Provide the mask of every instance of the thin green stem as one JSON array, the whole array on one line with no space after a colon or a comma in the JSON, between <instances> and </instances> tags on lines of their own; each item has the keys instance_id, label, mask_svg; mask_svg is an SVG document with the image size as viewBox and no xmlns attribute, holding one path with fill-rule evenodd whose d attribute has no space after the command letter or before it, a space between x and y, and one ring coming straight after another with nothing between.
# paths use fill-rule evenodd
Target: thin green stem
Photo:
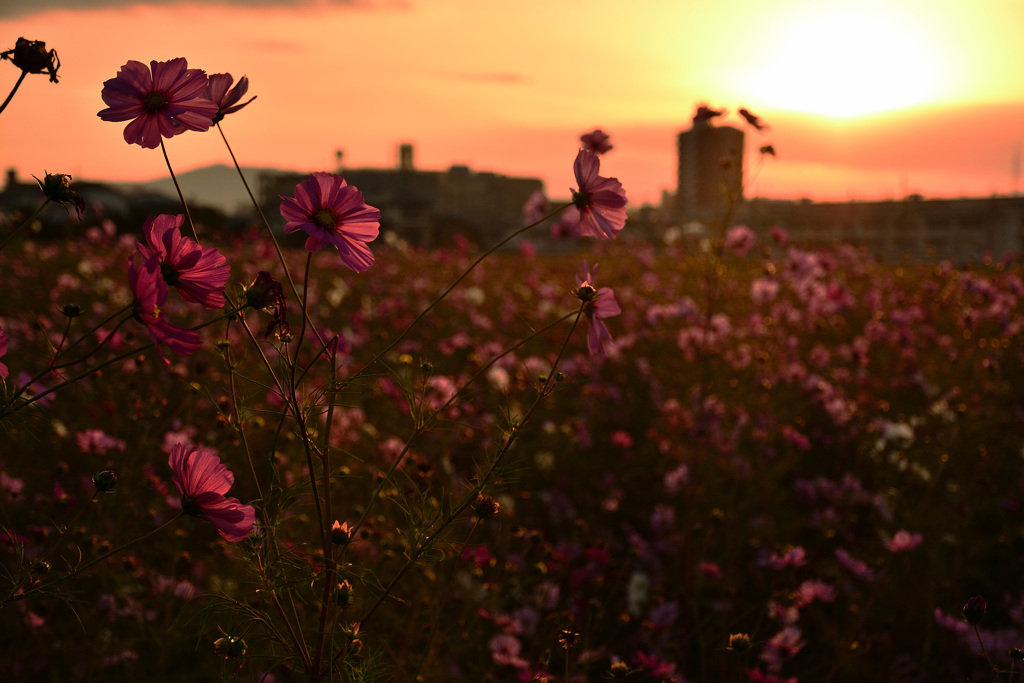
<instances>
[{"instance_id":1,"label":"thin green stem","mask_svg":"<svg viewBox=\"0 0 1024 683\"><path fill-rule=\"evenodd\" d=\"M124 544L79 567L65 575L47 583L15 595L9 596L0 606L25 599L33 595L77 576L83 572L136 544L154 535L172 524L186 514L183 510L178 515L156 528L131 541Z\"/></svg>"}]
</instances>

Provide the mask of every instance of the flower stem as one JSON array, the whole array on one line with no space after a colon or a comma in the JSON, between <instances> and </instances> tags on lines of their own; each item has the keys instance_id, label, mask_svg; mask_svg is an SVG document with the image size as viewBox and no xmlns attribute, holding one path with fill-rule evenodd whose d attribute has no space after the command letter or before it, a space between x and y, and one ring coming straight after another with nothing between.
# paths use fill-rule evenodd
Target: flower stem
<instances>
[{"instance_id":1,"label":"flower stem","mask_svg":"<svg viewBox=\"0 0 1024 683\"><path fill-rule=\"evenodd\" d=\"M0 114L6 108L27 75L28 71L23 70L19 78L9 94L2 104L0 104Z\"/></svg>"},{"instance_id":2,"label":"flower stem","mask_svg":"<svg viewBox=\"0 0 1024 683\"><path fill-rule=\"evenodd\" d=\"M168 157L165 145L161 136L160 141L160 146L169 172L172 180L182 204L189 224L192 229L194 238L197 243L199 242L195 225L189 211L187 203L184 197Z\"/></svg>"}]
</instances>

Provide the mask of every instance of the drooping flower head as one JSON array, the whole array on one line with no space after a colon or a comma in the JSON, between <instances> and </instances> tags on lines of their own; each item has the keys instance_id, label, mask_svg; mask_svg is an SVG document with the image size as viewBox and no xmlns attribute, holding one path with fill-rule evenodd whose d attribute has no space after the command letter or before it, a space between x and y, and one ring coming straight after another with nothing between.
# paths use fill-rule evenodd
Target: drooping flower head
<instances>
[{"instance_id":1,"label":"drooping flower head","mask_svg":"<svg viewBox=\"0 0 1024 683\"><path fill-rule=\"evenodd\" d=\"M34 41L21 37L17 39L15 47L0 54L0 59L10 59L15 66L28 74L48 74L50 82L57 83L58 79L57 71L60 67L60 61L55 50L46 50L45 41Z\"/></svg>"},{"instance_id":2,"label":"drooping flower head","mask_svg":"<svg viewBox=\"0 0 1024 683\"><path fill-rule=\"evenodd\" d=\"M613 149L613 145L609 144L610 136L600 129L595 129L594 131L581 135L580 139L584 149L598 155L604 154Z\"/></svg>"},{"instance_id":3,"label":"drooping flower head","mask_svg":"<svg viewBox=\"0 0 1024 683\"><path fill-rule=\"evenodd\" d=\"M627 198L621 184L616 178L606 178L599 175L600 162L598 156L582 148L574 163L574 172L579 189L571 191L573 202L580 212L580 235L611 239L616 237L625 225Z\"/></svg>"},{"instance_id":4,"label":"drooping flower head","mask_svg":"<svg viewBox=\"0 0 1024 683\"><path fill-rule=\"evenodd\" d=\"M234 476L212 450L199 446L186 446L178 442L171 450L168 463L173 471L172 480L181 495L182 511L203 519L213 524L224 539L230 542L239 542L248 537L252 530L256 518L253 506L242 504L236 499L224 495L234 483Z\"/></svg>"},{"instance_id":5,"label":"drooping flower head","mask_svg":"<svg viewBox=\"0 0 1024 683\"><path fill-rule=\"evenodd\" d=\"M167 285L175 287L186 301L201 304L209 309L220 309L227 303L222 290L230 276L230 267L226 262L226 258L215 248L203 248L192 239L183 235L180 230L185 218L180 214L176 216L160 215L146 219L143 229L146 244L138 243L136 249L146 261L154 258L158 261L160 272Z\"/></svg>"},{"instance_id":6,"label":"drooping flower head","mask_svg":"<svg viewBox=\"0 0 1024 683\"><path fill-rule=\"evenodd\" d=\"M77 218L81 219L85 206L85 202L75 189L71 187L71 176L66 174L51 174L47 172L44 176L44 180L40 180L33 175L40 189L48 200L61 205L69 214L68 205L75 206Z\"/></svg>"},{"instance_id":7,"label":"drooping flower head","mask_svg":"<svg viewBox=\"0 0 1024 683\"><path fill-rule=\"evenodd\" d=\"M144 324L155 347L165 365L170 365L169 361L161 349L161 345L165 345L177 354L184 355L191 355L202 345L199 336L195 331L173 326L167 319L163 310L168 294L168 287L161 274L159 261L155 258L146 259L137 267L133 255L129 260L129 279L135 302L134 308L135 318Z\"/></svg>"},{"instance_id":8,"label":"drooping flower head","mask_svg":"<svg viewBox=\"0 0 1024 683\"><path fill-rule=\"evenodd\" d=\"M287 222L284 229L286 233L301 230L309 234L304 247L312 253L330 244L337 248L344 264L358 273L365 271L374 261L373 254L366 244L376 238L379 232L380 211L364 203L362 193L335 174L317 172L295 187L295 197L282 197L280 212Z\"/></svg>"},{"instance_id":9,"label":"drooping flower head","mask_svg":"<svg viewBox=\"0 0 1024 683\"><path fill-rule=\"evenodd\" d=\"M597 268L597 264L591 269L585 260L584 270L575 292L577 296L584 305L584 313L587 317L589 322L588 335L588 348L590 355L599 354L603 357L607 357L605 343L613 343L612 338L602 319L616 316L621 313L621 309L616 300L612 289L607 287L597 288L595 284L594 273Z\"/></svg>"},{"instance_id":10,"label":"drooping flower head","mask_svg":"<svg viewBox=\"0 0 1024 683\"><path fill-rule=\"evenodd\" d=\"M279 337L286 337L289 333L290 329L287 319L287 304L281 283L275 279L266 271L259 271L255 279L244 291L246 305L257 310L270 310L273 319L268 323L264 335L266 339L275 329Z\"/></svg>"},{"instance_id":11,"label":"drooping flower head","mask_svg":"<svg viewBox=\"0 0 1024 683\"><path fill-rule=\"evenodd\" d=\"M254 100L255 96L241 104L237 104L247 91L249 83L247 77L243 76L235 86L231 87L233 77L228 73L214 74L209 76L209 82L204 94L205 98L217 104L218 110L213 118L213 123L218 123L228 114L234 113L246 106Z\"/></svg>"},{"instance_id":12,"label":"drooping flower head","mask_svg":"<svg viewBox=\"0 0 1024 683\"><path fill-rule=\"evenodd\" d=\"M169 138L186 130L205 131L209 129L218 110L218 105L203 96L209 81L204 71L197 69L187 69L187 59L177 58L165 62L151 61L150 67L131 59L120 69L116 77L105 82L101 95L108 107L97 113L103 121L131 121L124 130L125 142L155 149L160 143L161 136Z\"/></svg>"}]
</instances>

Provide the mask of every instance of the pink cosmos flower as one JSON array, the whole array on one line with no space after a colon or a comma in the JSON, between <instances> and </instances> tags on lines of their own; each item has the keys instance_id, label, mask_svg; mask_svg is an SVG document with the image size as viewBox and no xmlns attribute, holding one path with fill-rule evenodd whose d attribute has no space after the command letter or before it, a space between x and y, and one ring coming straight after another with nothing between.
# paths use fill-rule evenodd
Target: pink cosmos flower
<instances>
[{"instance_id":1,"label":"pink cosmos flower","mask_svg":"<svg viewBox=\"0 0 1024 683\"><path fill-rule=\"evenodd\" d=\"M532 193L523 207L524 220L527 225L535 223L539 221L547 214L550 209L550 205L547 198L542 190L537 190Z\"/></svg>"},{"instance_id":2,"label":"pink cosmos flower","mask_svg":"<svg viewBox=\"0 0 1024 683\"><path fill-rule=\"evenodd\" d=\"M221 308L227 303L222 290L230 276L230 268L224 256L215 248L202 249L193 239L181 235L180 229L185 217L179 216L161 215L146 220L143 227L146 244L138 243L135 249L142 255L144 262L156 258L162 278L170 286L174 286L185 300L201 304L209 309Z\"/></svg>"},{"instance_id":3,"label":"pink cosmos flower","mask_svg":"<svg viewBox=\"0 0 1024 683\"><path fill-rule=\"evenodd\" d=\"M887 549L894 553L911 550L919 545L923 540L922 534L918 533L912 533L905 530L901 530L896 532L892 538L885 544Z\"/></svg>"},{"instance_id":4,"label":"pink cosmos flower","mask_svg":"<svg viewBox=\"0 0 1024 683\"><path fill-rule=\"evenodd\" d=\"M582 148L574 163L574 172L579 189L572 191L572 200L580 212L579 231L581 235L610 239L616 237L625 225L627 197L620 182L615 178L605 178L599 175L600 162L598 156Z\"/></svg>"},{"instance_id":5,"label":"pink cosmos flower","mask_svg":"<svg viewBox=\"0 0 1024 683\"><path fill-rule=\"evenodd\" d=\"M9 335L4 330L0 329L0 357L7 355ZM9 369L4 363L0 363L0 379L6 379L9 374Z\"/></svg>"},{"instance_id":6,"label":"pink cosmos flower","mask_svg":"<svg viewBox=\"0 0 1024 683\"><path fill-rule=\"evenodd\" d=\"M124 130L124 138L126 142L148 148L157 148L162 137L169 138L186 130L207 131L218 111L218 105L203 96L209 80L203 70L187 68L187 59L177 58L166 62L150 61L150 67L131 59L120 69L116 77L105 82L100 96L108 106L97 114L103 121L131 121Z\"/></svg>"},{"instance_id":7,"label":"pink cosmos flower","mask_svg":"<svg viewBox=\"0 0 1024 683\"><path fill-rule=\"evenodd\" d=\"M161 343L176 353L183 355L191 355L201 346L199 335L194 331L174 326L168 322L162 309L167 300L168 286L161 275L159 261L155 258L150 258L137 267L134 258L129 258L129 281L135 300L135 317L145 325L159 355L166 365L171 364L161 349Z\"/></svg>"},{"instance_id":8,"label":"pink cosmos flower","mask_svg":"<svg viewBox=\"0 0 1024 683\"><path fill-rule=\"evenodd\" d=\"M744 225L738 225L730 228L725 237L724 243L724 247L732 252L737 256L741 257L745 256L756 243L756 236L750 228Z\"/></svg>"},{"instance_id":9,"label":"pink cosmos flower","mask_svg":"<svg viewBox=\"0 0 1024 683\"><path fill-rule=\"evenodd\" d=\"M380 211L365 204L361 193L338 175L320 172L311 174L310 178L296 186L294 198L281 196L282 201L280 212L287 221L284 229L287 234L300 229L309 234L304 247L312 253L331 243L337 248L345 265L357 272L364 272L375 260L372 253L365 243L374 240L379 234Z\"/></svg>"},{"instance_id":10,"label":"pink cosmos flower","mask_svg":"<svg viewBox=\"0 0 1024 683\"><path fill-rule=\"evenodd\" d=\"M612 338L602 319L619 315L621 310L614 296L613 289L606 287L598 289L593 285L597 263L592 270L584 260L584 274L576 291L578 298L584 302L584 312L589 321L588 338L588 348L590 355L599 354L606 358L605 342L612 343Z\"/></svg>"},{"instance_id":11,"label":"pink cosmos flower","mask_svg":"<svg viewBox=\"0 0 1024 683\"><path fill-rule=\"evenodd\" d=\"M254 525L255 513L253 506L241 504L236 498L229 498L224 495L234 483L234 476L213 452L200 446L187 447L179 443L172 449L168 462L173 471L172 480L182 496L181 500L182 510L191 515L199 517L213 524L224 539L230 542L239 542L248 537Z\"/></svg>"},{"instance_id":12,"label":"pink cosmos flower","mask_svg":"<svg viewBox=\"0 0 1024 683\"><path fill-rule=\"evenodd\" d=\"M580 138L584 149L597 155L600 155L609 152L613 147L609 142L610 136L600 129L595 129L594 131L581 135Z\"/></svg>"},{"instance_id":13,"label":"pink cosmos flower","mask_svg":"<svg viewBox=\"0 0 1024 683\"><path fill-rule=\"evenodd\" d=\"M248 80L246 76L241 77L238 83L232 88L233 77L229 73L215 74L209 76L209 82L203 97L213 102L219 107L213 118L213 123L218 123L228 114L234 113L253 101L256 97L251 98L242 104L236 104L248 90Z\"/></svg>"}]
</instances>

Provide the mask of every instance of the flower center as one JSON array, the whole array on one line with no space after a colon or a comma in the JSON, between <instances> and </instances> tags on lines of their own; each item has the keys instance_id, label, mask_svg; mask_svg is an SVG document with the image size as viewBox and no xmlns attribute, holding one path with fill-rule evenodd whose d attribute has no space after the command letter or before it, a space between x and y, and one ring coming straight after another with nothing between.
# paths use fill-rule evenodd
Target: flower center
<instances>
[{"instance_id":1,"label":"flower center","mask_svg":"<svg viewBox=\"0 0 1024 683\"><path fill-rule=\"evenodd\" d=\"M325 229L334 229L337 224L337 220L333 212L325 208L321 208L312 215L312 221L318 226Z\"/></svg>"},{"instance_id":2,"label":"flower center","mask_svg":"<svg viewBox=\"0 0 1024 683\"><path fill-rule=\"evenodd\" d=\"M581 191L572 190L572 202L580 211L590 205L590 199L588 193Z\"/></svg>"},{"instance_id":3,"label":"flower center","mask_svg":"<svg viewBox=\"0 0 1024 683\"><path fill-rule=\"evenodd\" d=\"M150 111L155 112L161 111L169 105L169 98L163 93L155 91L147 94L143 97L142 102L143 107Z\"/></svg>"},{"instance_id":4,"label":"flower center","mask_svg":"<svg viewBox=\"0 0 1024 683\"><path fill-rule=\"evenodd\" d=\"M170 286L177 286L180 282L179 273L172 265L164 261L161 261L160 266L161 274L165 282Z\"/></svg>"},{"instance_id":5,"label":"flower center","mask_svg":"<svg viewBox=\"0 0 1024 683\"><path fill-rule=\"evenodd\" d=\"M192 516L200 516L202 509L195 499L187 495L182 497L181 502L183 512Z\"/></svg>"}]
</instances>

